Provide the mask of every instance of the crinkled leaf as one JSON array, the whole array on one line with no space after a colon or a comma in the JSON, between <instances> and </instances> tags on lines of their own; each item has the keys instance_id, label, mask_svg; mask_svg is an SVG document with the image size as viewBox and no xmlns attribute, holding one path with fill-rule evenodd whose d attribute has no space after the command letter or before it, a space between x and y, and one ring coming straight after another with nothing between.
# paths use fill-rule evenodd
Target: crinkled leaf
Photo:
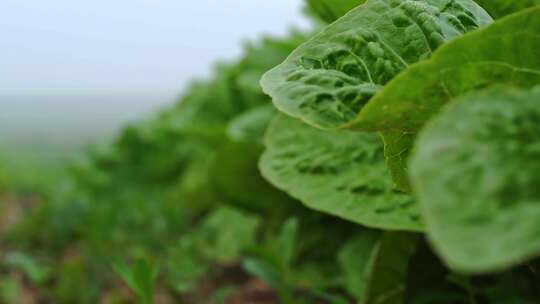
<instances>
[{"instance_id":1,"label":"crinkled leaf","mask_svg":"<svg viewBox=\"0 0 540 304\"><path fill-rule=\"evenodd\" d=\"M314 128L284 115L279 115L271 124L266 136L266 151L261 158L260 167L263 174L270 182L300 200L309 207L367 226L388 229L413 230L422 230L422 224L416 204L413 198L405 194L393 192L391 179L384 161L382 142L377 135L348 131L325 131Z\"/></svg>"},{"instance_id":2,"label":"crinkled leaf","mask_svg":"<svg viewBox=\"0 0 540 304\"><path fill-rule=\"evenodd\" d=\"M419 137L411 163L411 176L415 192L420 200L429 236L435 247L450 266L461 271L476 273L494 271L514 265L540 253L540 140L540 87L532 92L523 92L497 87L469 95L445 110L428 125Z\"/></svg>"},{"instance_id":3,"label":"crinkled leaf","mask_svg":"<svg viewBox=\"0 0 540 304\"><path fill-rule=\"evenodd\" d=\"M439 112L440 108L454 98L470 91L499 83L520 87L529 88L540 82L540 6L505 18L486 28L466 35L440 48L431 59L413 66L392 81L366 105L358 117L354 127L365 130L382 131L386 144L388 160L398 189L408 191L406 161L410 149L414 142L415 135L430 117Z\"/></svg>"},{"instance_id":4,"label":"crinkled leaf","mask_svg":"<svg viewBox=\"0 0 540 304\"><path fill-rule=\"evenodd\" d=\"M499 18L512 13L540 4L540 0L476 0L477 3L488 11L494 18Z\"/></svg>"},{"instance_id":5,"label":"crinkled leaf","mask_svg":"<svg viewBox=\"0 0 540 304\"><path fill-rule=\"evenodd\" d=\"M346 284L348 291L355 296L359 304L396 304L403 303L405 290L405 282L410 258L416 250L417 236L413 234L392 232L369 231L367 230L351 241L340 252L339 259L341 266L345 273Z\"/></svg>"},{"instance_id":6,"label":"crinkled leaf","mask_svg":"<svg viewBox=\"0 0 540 304\"><path fill-rule=\"evenodd\" d=\"M265 72L281 62L297 47L306 40L306 35L292 30L286 39L278 39L270 37L265 37L254 43L247 43L245 46L244 57L240 60L235 69L235 77L234 81L235 93L235 98L239 99L249 108L265 103L269 103L268 96L263 93L259 83L260 79Z\"/></svg>"},{"instance_id":7,"label":"crinkled leaf","mask_svg":"<svg viewBox=\"0 0 540 304\"><path fill-rule=\"evenodd\" d=\"M351 10L357 6L362 4L367 0L307 0L308 5L312 12L314 12L316 16L320 18L320 19L329 23L334 21L344 15Z\"/></svg>"},{"instance_id":8,"label":"crinkled leaf","mask_svg":"<svg viewBox=\"0 0 540 304\"><path fill-rule=\"evenodd\" d=\"M261 81L264 91L271 96L276 107L287 114L301 119L310 124L325 128L333 128L342 127L353 121L360 110L382 86L411 64L430 56L433 51L445 42L491 22L491 17L472 0L369 0L364 4L354 9L295 50L282 64L265 74Z\"/></svg>"},{"instance_id":9,"label":"crinkled leaf","mask_svg":"<svg viewBox=\"0 0 540 304\"><path fill-rule=\"evenodd\" d=\"M523 87L530 87L540 82L540 6L505 18L484 29L468 34L445 45L435 52L431 59L421 62L410 68L392 81L366 105L358 117L354 127L377 131L395 130L417 132L429 118L438 112L442 106L456 97L473 90L500 83Z\"/></svg>"}]
</instances>

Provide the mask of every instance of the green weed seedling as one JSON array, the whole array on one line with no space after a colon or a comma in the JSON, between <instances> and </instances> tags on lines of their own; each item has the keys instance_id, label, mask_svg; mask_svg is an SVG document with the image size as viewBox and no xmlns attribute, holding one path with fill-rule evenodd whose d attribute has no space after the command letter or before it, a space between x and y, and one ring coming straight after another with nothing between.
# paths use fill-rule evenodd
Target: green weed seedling
<instances>
[{"instance_id":1,"label":"green weed seedling","mask_svg":"<svg viewBox=\"0 0 540 304\"><path fill-rule=\"evenodd\" d=\"M144 259L138 259L131 265L130 265L123 261L118 261L114 263L113 267L115 271L130 288L135 294L137 299L140 304L152 304L154 297L154 289L159 271L156 265L151 263Z\"/></svg>"}]
</instances>

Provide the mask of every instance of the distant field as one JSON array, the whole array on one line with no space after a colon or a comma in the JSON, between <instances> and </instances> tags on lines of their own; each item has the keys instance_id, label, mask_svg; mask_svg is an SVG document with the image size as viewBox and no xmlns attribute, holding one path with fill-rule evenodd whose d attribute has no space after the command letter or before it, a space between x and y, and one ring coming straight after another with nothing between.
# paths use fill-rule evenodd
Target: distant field
<instances>
[{"instance_id":1,"label":"distant field","mask_svg":"<svg viewBox=\"0 0 540 304\"><path fill-rule=\"evenodd\" d=\"M37 176L49 178L57 174L61 164L67 159L86 146L105 140L112 136L126 123L140 119L164 105L174 100L174 98L151 93L134 95L83 93L75 94L58 95L0 96L0 106L2 110L0 114L0 170L4 171L9 181L18 184L34 184L40 182L35 180Z\"/></svg>"},{"instance_id":2,"label":"distant field","mask_svg":"<svg viewBox=\"0 0 540 304\"><path fill-rule=\"evenodd\" d=\"M19 141L28 141L33 142L38 137L43 141L61 142L66 141L91 139L114 132L118 127L127 122L141 117L174 100L174 96L167 96L163 94L144 93L134 94L92 93L71 93L62 95L38 94L30 94L23 96L0 96L0 139L7 139Z\"/></svg>"}]
</instances>

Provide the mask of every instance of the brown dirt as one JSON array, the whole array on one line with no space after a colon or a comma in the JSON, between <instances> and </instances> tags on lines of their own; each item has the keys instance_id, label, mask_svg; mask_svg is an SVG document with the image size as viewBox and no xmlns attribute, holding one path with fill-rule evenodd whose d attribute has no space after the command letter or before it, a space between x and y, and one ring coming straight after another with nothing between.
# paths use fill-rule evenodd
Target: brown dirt
<instances>
[{"instance_id":1,"label":"brown dirt","mask_svg":"<svg viewBox=\"0 0 540 304\"><path fill-rule=\"evenodd\" d=\"M187 304L213 304L212 299L213 295L222 288L233 286L234 288L232 292L226 299L226 304L278 304L280 303L276 294L269 285L262 281L252 277L244 272L240 264L232 264L217 266L216 269L219 269L214 275L200 282L198 289L191 293L182 295L180 303Z\"/></svg>"},{"instance_id":2,"label":"brown dirt","mask_svg":"<svg viewBox=\"0 0 540 304\"><path fill-rule=\"evenodd\" d=\"M24 212L22 204L17 200L15 196L5 194L0 196L0 238L11 230L20 220L23 216Z\"/></svg>"},{"instance_id":3,"label":"brown dirt","mask_svg":"<svg viewBox=\"0 0 540 304\"><path fill-rule=\"evenodd\" d=\"M251 279L243 285L234 293L227 299L227 304L278 304L280 303L276 293L274 291L269 285L262 281L258 279Z\"/></svg>"}]
</instances>

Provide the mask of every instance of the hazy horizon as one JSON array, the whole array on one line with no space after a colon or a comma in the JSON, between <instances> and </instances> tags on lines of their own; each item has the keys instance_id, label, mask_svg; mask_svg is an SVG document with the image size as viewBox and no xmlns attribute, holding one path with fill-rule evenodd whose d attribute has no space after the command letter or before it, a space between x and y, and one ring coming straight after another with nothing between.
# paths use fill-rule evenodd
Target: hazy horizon
<instances>
[{"instance_id":1,"label":"hazy horizon","mask_svg":"<svg viewBox=\"0 0 540 304\"><path fill-rule=\"evenodd\" d=\"M217 5L217 0L204 0L193 2L170 0L127 0L82 2L65 0L38 1L34 0L4 0L0 5L0 34L3 38L0 49L0 107L0 140L15 136L54 141L71 136L91 137L114 131L125 122L139 119L172 102L182 93L182 89L193 79L207 77L215 62L234 59L241 54L243 41L252 41L265 34L284 36L292 25L303 29L307 22L301 15L302 0L249 1L245 0L229 0L228 5Z\"/></svg>"}]
</instances>

